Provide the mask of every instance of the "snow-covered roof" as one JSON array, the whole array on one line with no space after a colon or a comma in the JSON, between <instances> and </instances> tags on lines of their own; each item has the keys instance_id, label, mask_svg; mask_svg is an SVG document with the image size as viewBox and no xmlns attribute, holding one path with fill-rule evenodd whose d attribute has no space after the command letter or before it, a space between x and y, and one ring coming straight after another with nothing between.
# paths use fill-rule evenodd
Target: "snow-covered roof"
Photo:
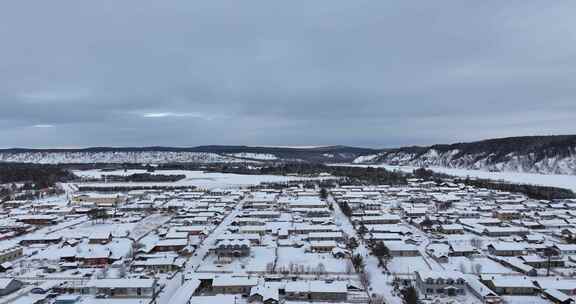
<instances>
[{"instance_id":1,"label":"snow-covered roof","mask_svg":"<svg viewBox=\"0 0 576 304\"><path fill-rule=\"evenodd\" d=\"M154 279L135 279L124 278L120 279L98 279L89 281L86 286L90 287L101 288L112 288L110 289L119 288L150 288L154 287L155 281Z\"/></svg>"}]
</instances>

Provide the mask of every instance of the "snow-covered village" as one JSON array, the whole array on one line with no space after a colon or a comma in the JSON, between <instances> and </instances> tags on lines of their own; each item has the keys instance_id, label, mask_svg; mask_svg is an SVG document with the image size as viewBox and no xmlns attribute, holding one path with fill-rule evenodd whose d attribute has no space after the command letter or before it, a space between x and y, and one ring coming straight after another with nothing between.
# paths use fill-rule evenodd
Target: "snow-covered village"
<instances>
[{"instance_id":1,"label":"snow-covered village","mask_svg":"<svg viewBox=\"0 0 576 304\"><path fill-rule=\"evenodd\" d=\"M12 184L12 195L1 204L0 265L0 303L115 304L287 303L411 303L410 298L418 299L419 303L574 303L576 291L576 199L536 200L521 194L475 187L449 179L430 181L412 177L402 185L374 184L346 185L343 179L326 173L312 176L247 175L178 170L158 171L164 176L178 176L179 181L151 182L118 181L143 170L74 170L77 180L58 183L37 193L18 184Z\"/></svg>"},{"instance_id":2,"label":"snow-covered village","mask_svg":"<svg viewBox=\"0 0 576 304\"><path fill-rule=\"evenodd\" d=\"M0 304L576 304L576 0L489 1L267 0L145 0L51 1L0 0Z\"/></svg>"}]
</instances>

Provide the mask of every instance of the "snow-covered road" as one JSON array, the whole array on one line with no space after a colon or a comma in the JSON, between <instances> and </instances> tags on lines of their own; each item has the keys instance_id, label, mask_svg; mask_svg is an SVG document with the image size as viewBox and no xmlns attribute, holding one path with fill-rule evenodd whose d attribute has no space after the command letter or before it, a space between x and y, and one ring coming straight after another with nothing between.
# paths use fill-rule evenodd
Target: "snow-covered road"
<instances>
[{"instance_id":1,"label":"snow-covered road","mask_svg":"<svg viewBox=\"0 0 576 304\"><path fill-rule=\"evenodd\" d=\"M358 240L359 246L354 252L363 256L366 270L370 276L370 282L371 294L378 294L384 297L386 304L402 304L402 299L394 295L391 283L393 278L390 275L384 274L378 266L378 259L370 254L363 240L357 236L356 231L351 223L331 196L327 200L334 205L333 206L336 225L340 227L344 232L350 236L355 236Z\"/></svg>"}]
</instances>

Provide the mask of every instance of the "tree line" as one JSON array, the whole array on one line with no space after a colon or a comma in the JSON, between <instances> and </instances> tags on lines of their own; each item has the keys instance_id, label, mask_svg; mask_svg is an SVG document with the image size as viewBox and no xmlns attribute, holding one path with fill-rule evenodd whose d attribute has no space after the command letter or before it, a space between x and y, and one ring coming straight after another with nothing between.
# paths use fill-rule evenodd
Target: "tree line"
<instances>
[{"instance_id":1,"label":"tree line","mask_svg":"<svg viewBox=\"0 0 576 304\"><path fill-rule=\"evenodd\" d=\"M466 185L475 187L523 194L532 199L543 200L566 199L576 198L576 194L571 190L563 188L537 185L512 183L503 181L486 179L472 178L468 177L464 178L459 178L445 174L436 172L423 168L413 170L414 177L429 181L434 181L438 183L441 183L447 180L451 180L456 183L462 183Z\"/></svg>"},{"instance_id":2,"label":"tree line","mask_svg":"<svg viewBox=\"0 0 576 304\"><path fill-rule=\"evenodd\" d=\"M26 188L35 189L41 189L50 187L55 185L55 183L73 180L75 175L58 165L36 164L8 163L0 163L0 184L17 183L26 183Z\"/></svg>"}]
</instances>

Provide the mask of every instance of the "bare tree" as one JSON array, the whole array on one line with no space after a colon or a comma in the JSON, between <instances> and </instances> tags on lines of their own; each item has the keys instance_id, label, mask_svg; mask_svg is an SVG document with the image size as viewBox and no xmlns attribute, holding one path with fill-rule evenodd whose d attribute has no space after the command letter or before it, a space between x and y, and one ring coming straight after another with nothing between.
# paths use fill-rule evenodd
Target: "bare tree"
<instances>
[{"instance_id":1,"label":"bare tree","mask_svg":"<svg viewBox=\"0 0 576 304\"><path fill-rule=\"evenodd\" d=\"M274 268L274 264L270 262L271 263L267 263L266 267L266 271L269 273L273 273Z\"/></svg>"},{"instance_id":2,"label":"bare tree","mask_svg":"<svg viewBox=\"0 0 576 304\"><path fill-rule=\"evenodd\" d=\"M384 296L377 294L373 296L370 302L372 304L385 304Z\"/></svg>"},{"instance_id":3,"label":"bare tree","mask_svg":"<svg viewBox=\"0 0 576 304\"><path fill-rule=\"evenodd\" d=\"M465 265L462 261L459 265L460 272L465 273L466 273L467 270Z\"/></svg>"},{"instance_id":4,"label":"bare tree","mask_svg":"<svg viewBox=\"0 0 576 304\"><path fill-rule=\"evenodd\" d=\"M127 273L126 265L123 263L122 263L119 268L118 271L118 277L121 278L125 278Z\"/></svg>"},{"instance_id":5,"label":"bare tree","mask_svg":"<svg viewBox=\"0 0 576 304\"><path fill-rule=\"evenodd\" d=\"M480 275L482 272L482 268L483 268L482 264L478 263L477 262L474 266L474 270L475 274Z\"/></svg>"},{"instance_id":6,"label":"bare tree","mask_svg":"<svg viewBox=\"0 0 576 304\"><path fill-rule=\"evenodd\" d=\"M347 262L346 265L346 273L349 274L353 273L354 269L353 270L353 266L351 262Z\"/></svg>"},{"instance_id":7,"label":"bare tree","mask_svg":"<svg viewBox=\"0 0 576 304\"><path fill-rule=\"evenodd\" d=\"M482 239L478 238L479 237L475 237L470 240L470 245L479 250L482 248L483 243Z\"/></svg>"},{"instance_id":8,"label":"bare tree","mask_svg":"<svg viewBox=\"0 0 576 304\"><path fill-rule=\"evenodd\" d=\"M318 275L322 275L326 273L326 268L324 264L323 263L319 263L317 267L317 273Z\"/></svg>"},{"instance_id":9,"label":"bare tree","mask_svg":"<svg viewBox=\"0 0 576 304\"><path fill-rule=\"evenodd\" d=\"M360 282L365 289L367 289L369 285L370 281L370 276L368 272L364 271L365 272L361 272L359 275Z\"/></svg>"}]
</instances>

